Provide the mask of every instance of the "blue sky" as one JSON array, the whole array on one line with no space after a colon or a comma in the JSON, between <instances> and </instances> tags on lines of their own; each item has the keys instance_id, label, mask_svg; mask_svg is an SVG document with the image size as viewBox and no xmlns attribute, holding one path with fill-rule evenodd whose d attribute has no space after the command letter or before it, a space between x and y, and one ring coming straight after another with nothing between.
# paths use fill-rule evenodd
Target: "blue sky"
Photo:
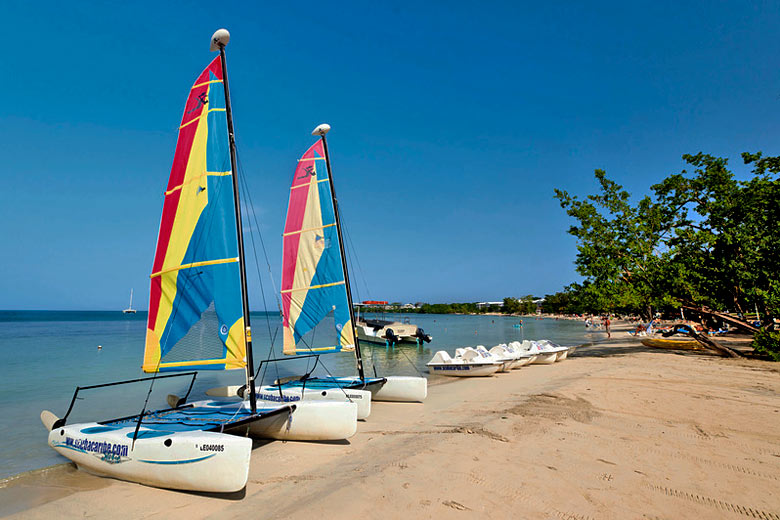
<instances>
[{"instance_id":1,"label":"blue sky","mask_svg":"<svg viewBox=\"0 0 780 520\"><path fill-rule=\"evenodd\" d=\"M193 80L212 58L208 38L219 26L231 30L228 58L240 158L251 189L275 279L279 281L282 230L289 184L298 157L313 141L309 131L321 121L332 124L329 142L342 211L363 272L357 276L360 298L434 302L496 300L505 296L551 293L574 280L575 241L565 233L570 223L552 196L556 186L582 196L595 190L592 170L600 168L637 195L668 174L682 169L681 154L702 151L731 158L732 165L743 175L739 152L751 150L780 156L780 65L777 51L780 4L767 2L653 3L618 2L584 6L531 2L487 3L265 3L207 2L102 3L20 2L3 5L6 32L4 102L0 115L2 150L0 309L117 309L125 307L130 287L135 289L137 307L145 309L163 194L171 164L182 107ZM263 308L255 276L251 277L251 307Z\"/></svg>"}]
</instances>

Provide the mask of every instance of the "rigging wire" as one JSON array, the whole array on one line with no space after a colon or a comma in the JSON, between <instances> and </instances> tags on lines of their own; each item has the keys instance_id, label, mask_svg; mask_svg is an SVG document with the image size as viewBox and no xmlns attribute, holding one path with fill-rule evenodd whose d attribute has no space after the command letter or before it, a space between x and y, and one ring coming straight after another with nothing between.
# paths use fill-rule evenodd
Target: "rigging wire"
<instances>
[{"instance_id":1,"label":"rigging wire","mask_svg":"<svg viewBox=\"0 0 780 520\"><path fill-rule=\"evenodd\" d=\"M276 286L262 233L252 199L243 165L237 152L238 178L243 187L241 191L248 218L250 213L255 226L250 228L250 235L258 278L260 282L264 308L267 309L264 287L260 273L260 263L258 258L254 235L258 235L259 240L271 281L277 307L281 318L282 311L279 293ZM266 361L270 360L275 344L275 340L279 329L278 325L275 332L271 332L270 317L266 310L265 316L268 327L269 337L271 342ZM334 377L327 365L318 358L319 363L330 377ZM306 373L316 368L317 360L312 368L311 361L307 359ZM305 340L301 340L310 352L317 352ZM274 362L274 367L276 374L276 380L280 379L278 364ZM264 380L268 363L263 371L261 382ZM259 365L254 376L258 378L260 371ZM339 387L346 396L346 390ZM314 335L311 340L313 343Z\"/></svg>"},{"instance_id":2,"label":"rigging wire","mask_svg":"<svg viewBox=\"0 0 780 520\"><path fill-rule=\"evenodd\" d=\"M265 258L273 288L278 310L281 316L281 308L272 274L271 269L262 235L246 177L244 171L243 164L237 154L237 161L239 172L239 178L243 186L242 195L244 199L244 204L248 217L251 215L254 222L254 227L250 226L249 233L258 279L260 284L261 294L270 343L266 361L270 359L272 354L276 337L276 332L272 332L271 322L267 307L264 285L260 271L260 267L254 235L258 235ZM255 378L258 378L260 366L255 370ZM262 386L265 375L265 370L260 381ZM279 378L278 368L275 364L277 379Z\"/></svg>"},{"instance_id":3,"label":"rigging wire","mask_svg":"<svg viewBox=\"0 0 780 520\"><path fill-rule=\"evenodd\" d=\"M350 273L354 273L356 271L351 267L356 264L361 275L363 283L366 288L366 296L370 301L371 298L367 283L358 259L355 248L352 241L343 211L340 210L341 226L348 244L344 244L347 255L347 261L350 267ZM369 353L371 366L374 372L375 376L377 375L375 357L375 353L373 348L366 349ZM359 287L356 283L356 293L359 301L361 300ZM357 329L357 322L354 327ZM349 305L353 305L351 301ZM355 334L357 334L357 330L355 330Z\"/></svg>"}]
</instances>

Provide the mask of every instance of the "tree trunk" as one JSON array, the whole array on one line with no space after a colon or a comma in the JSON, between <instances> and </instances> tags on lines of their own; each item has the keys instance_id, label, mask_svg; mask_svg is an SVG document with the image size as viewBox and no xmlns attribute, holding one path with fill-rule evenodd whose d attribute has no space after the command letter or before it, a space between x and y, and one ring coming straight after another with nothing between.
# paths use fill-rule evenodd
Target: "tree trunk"
<instances>
[{"instance_id":1,"label":"tree trunk","mask_svg":"<svg viewBox=\"0 0 780 520\"><path fill-rule=\"evenodd\" d=\"M707 315L719 318L723 321L732 325L754 335L759 329L752 325L745 320L742 320L721 312L711 310L704 306L697 307L689 304L683 304L682 307L687 310L698 312L703 315Z\"/></svg>"},{"instance_id":2,"label":"tree trunk","mask_svg":"<svg viewBox=\"0 0 780 520\"><path fill-rule=\"evenodd\" d=\"M728 357L737 358L744 357L742 354L736 351L722 345L705 335L699 334L691 327L687 325L677 325L669 332L663 333L662 336L667 337L678 333L690 336L707 349L715 351L724 356Z\"/></svg>"}]
</instances>

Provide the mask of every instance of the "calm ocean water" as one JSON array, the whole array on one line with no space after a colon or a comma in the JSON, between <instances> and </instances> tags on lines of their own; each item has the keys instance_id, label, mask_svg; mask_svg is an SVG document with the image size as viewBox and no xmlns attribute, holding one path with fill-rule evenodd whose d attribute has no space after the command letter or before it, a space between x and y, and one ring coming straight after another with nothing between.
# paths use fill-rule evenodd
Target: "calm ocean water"
<instances>
[{"instance_id":1,"label":"calm ocean water","mask_svg":"<svg viewBox=\"0 0 780 520\"><path fill-rule=\"evenodd\" d=\"M0 411L0 478L66 461L47 446L47 434L39 419L40 410L49 409L61 417L66 411L76 387L149 376L140 370L145 334L146 312L128 315L113 311L0 311ZM374 365L380 375L414 375L425 370L424 365L438 349L452 352L457 347L481 344L490 347L496 344L513 340L546 338L562 344L582 343L584 327L581 322L546 319L524 319L522 328L512 327L520 321L517 317L433 315L412 315L407 316L435 338L423 347L405 346L389 350L379 346L365 345L363 349L367 373L372 373ZM138 413L151 386L146 382L83 392L69 419L69 423L113 418ZM281 340L278 315L267 313L252 313L255 362L281 356ZM202 398L206 389L223 384L242 384L242 371L220 372L198 372L191 398ZM189 383L189 378L172 378L155 382L149 401L150 409L164 407L167 393L184 394ZM350 353L322 356L317 372L347 375L355 373L354 356ZM294 360L268 364L265 381L302 372L310 360ZM327 344L332 338L324 321L309 338L314 346ZM385 319L401 320L404 316L388 314ZM601 334L593 334L593 339L600 339Z\"/></svg>"}]
</instances>

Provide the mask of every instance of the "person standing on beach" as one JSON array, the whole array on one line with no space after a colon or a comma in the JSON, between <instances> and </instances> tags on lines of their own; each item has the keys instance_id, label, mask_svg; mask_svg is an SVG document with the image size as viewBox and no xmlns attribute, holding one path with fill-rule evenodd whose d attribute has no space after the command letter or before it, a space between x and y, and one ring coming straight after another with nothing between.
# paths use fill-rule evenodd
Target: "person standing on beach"
<instances>
[{"instance_id":1,"label":"person standing on beach","mask_svg":"<svg viewBox=\"0 0 780 520\"><path fill-rule=\"evenodd\" d=\"M610 321L609 316L605 316L604 321L604 326L608 336L608 338L611 338L611 334L610 325L611 325Z\"/></svg>"}]
</instances>

